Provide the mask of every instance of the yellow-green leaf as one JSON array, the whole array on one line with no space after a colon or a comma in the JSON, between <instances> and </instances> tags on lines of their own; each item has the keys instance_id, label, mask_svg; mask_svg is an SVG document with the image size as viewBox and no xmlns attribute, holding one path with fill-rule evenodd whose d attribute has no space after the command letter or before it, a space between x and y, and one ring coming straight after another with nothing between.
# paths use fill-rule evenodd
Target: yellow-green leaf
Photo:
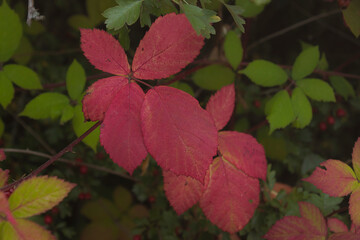
<instances>
[{"instance_id":1,"label":"yellow-green leaf","mask_svg":"<svg viewBox=\"0 0 360 240\"><path fill-rule=\"evenodd\" d=\"M71 99L76 100L80 97L83 91L85 86L86 78L85 72L82 66L78 63L76 59L74 59L72 63L68 69L66 77L66 87L69 95Z\"/></svg>"},{"instance_id":2,"label":"yellow-green leaf","mask_svg":"<svg viewBox=\"0 0 360 240\"><path fill-rule=\"evenodd\" d=\"M237 69L237 68L241 62L243 57L243 50L240 38L238 36L234 31L229 31L226 36L225 38L224 45L224 52L226 57L233 69Z\"/></svg>"},{"instance_id":3,"label":"yellow-green leaf","mask_svg":"<svg viewBox=\"0 0 360 240\"><path fill-rule=\"evenodd\" d=\"M294 80L298 80L303 78L307 76L312 73L318 64L320 59L320 53L317 45L313 47L309 47L305 49L299 54L294 63L292 71L292 77Z\"/></svg>"},{"instance_id":4,"label":"yellow-green leaf","mask_svg":"<svg viewBox=\"0 0 360 240\"><path fill-rule=\"evenodd\" d=\"M343 13L344 19L346 23L349 27L351 31L355 36L355 37L359 37L360 33L360 0L352 0L349 5L346 9L342 11Z\"/></svg>"},{"instance_id":5,"label":"yellow-green leaf","mask_svg":"<svg viewBox=\"0 0 360 240\"><path fill-rule=\"evenodd\" d=\"M50 231L47 230L41 226L31 221L24 219L17 219L17 225L13 227L10 223L6 222L2 224L2 227L0 224L0 240L56 240L55 236L52 235Z\"/></svg>"},{"instance_id":6,"label":"yellow-green leaf","mask_svg":"<svg viewBox=\"0 0 360 240\"><path fill-rule=\"evenodd\" d=\"M309 101L301 89L297 87L293 90L291 98L292 104L296 118L294 122L294 126L298 128L303 128L308 125L311 121L312 117L312 109L311 105Z\"/></svg>"},{"instance_id":7,"label":"yellow-green leaf","mask_svg":"<svg viewBox=\"0 0 360 240\"><path fill-rule=\"evenodd\" d=\"M306 79L302 79L298 81L297 82L297 86L302 89L307 96L314 100L319 101L326 101L335 102L335 97L334 92L331 86L326 82L320 79L310 78Z\"/></svg>"},{"instance_id":8,"label":"yellow-green leaf","mask_svg":"<svg viewBox=\"0 0 360 240\"><path fill-rule=\"evenodd\" d=\"M14 83L22 88L27 89L42 89L42 84L41 86L40 80L37 74L31 69L27 67L21 65L15 64L8 64L3 69L6 76L6 77Z\"/></svg>"},{"instance_id":9,"label":"yellow-green leaf","mask_svg":"<svg viewBox=\"0 0 360 240\"><path fill-rule=\"evenodd\" d=\"M202 88L209 90L218 90L222 88L222 87L230 84L234 82L235 76L234 72L230 69L224 66L215 64L216 65L211 65L201 69L196 72L195 73L192 78L193 78L194 83L201 87Z\"/></svg>"},{"instance_id":10,"label":"yellow-green leaf","mask_svg":"<svg viewBox=\"0 0 360 240\"><path fill-rule=\"evenodd\" d=\"M11 82L7 77L4 72L5 71L0 71L0 104L5 108L9 105L12 100L14 96L14 88Z\"/></svg>"}]
</instances>

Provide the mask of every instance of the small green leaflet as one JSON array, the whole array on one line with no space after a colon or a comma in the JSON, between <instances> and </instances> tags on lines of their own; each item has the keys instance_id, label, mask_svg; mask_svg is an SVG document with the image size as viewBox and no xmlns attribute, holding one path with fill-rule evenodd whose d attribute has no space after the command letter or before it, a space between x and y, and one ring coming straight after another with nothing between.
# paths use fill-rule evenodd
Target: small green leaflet
<instances>
[{"instance_id":1,"label":"small green leaflet","mask_svg":"<svg viewBox=\"0 0 360 240\"><path fill-rule=\"evenodd\" d=\"M42 84L41 86L40 80L37 74L31 69L27 67L21 65L13 64L9 64L4 66L4 72L7 78L20 87L26 89L42 89Z\"/></svg>"},{"instance_id":2,"label":"small green leaflet","mask_svg":"<svg viewBox=\"0 0 360 240\"><path fill-rule=\"evenodd\" d=\"M77 137L81 136L84 133L96 123L92 122L85 122L85 121L82 110L82 105L80 104L74 107L74 115L72 121L73 128L75 133ZM96 152L96 148L99 141L100 129L101 128L97 128L86 137L82 140L85 144L89 146Z\"/></svg>"},{"instance_id":3,"label":"small green leaflet","mask_svg":"<svg viewBox=\"0 0 360 240\"><path fill-rule=\"evenodd\" d=\"M294 122L294 126L298 128L303 128L308 125L311 121L312 117L312 109L311 104L301 89L297 87L293 90L291 98L293 108L294 112L296 118Z\"/></svg>"},{"instance_id":4,"label":"small green leaflet","mask_svg":"<svg viewBox=\"0 0 360 240\"><path fill-rule=\"evenodd\" d=\"M67 96L59 93L53 93L49 92L45 93L39 95L33 99L26 105L24 110L20 114L20 116L25 116L29 117L33 119L40 119L51 118L53 119L60 116L62 114L63 110L70 102Z\"/></svg>"},{"instance_id":5,"label":"small green leaflet","mask_svg":"<svg viewBox=\"0 0 360 240\"><path fill-rule=\"evenodd\" d=\"M127 25L131 25L136 22L139 17L140 11L143 1L144 0L116 0L118 6L113 7L108 9L104 11L103 15L106 19L105 23L108 29L112 29L117 30L123 27L126 23Z\"/></svg>"},{"instance_id":6,"label":"small green leaflet","mask_svg":"<svg viewBox=\"0 0 360 240\"><path fill-rule=\"evenodd\" d=\"M69 95L72 100L78 100L78 99L81 95L84 89L86 80L85 72L82 66L75 59L72 63L68 69L66 76L66 87Z\"/></svg>"},{"instance_id":7,"label":"small green leaflet","mask_svg":"<svg viewBox=\"0 0 360 240\"><path fill-rule=\"evenodd\" d=\"M183 82L177 81L173 83L168 86L173 87L181 90L190 94L190 95L194 96L194 92L192 88L189 84Z\"/></svg>"},{"instance_id":8,"label":"small green leaflet","mask_svg":"<svg viewBox=\"0 0 360 240\"><path fill-rule=\"evenodd\" d=\"M229 31L226 36L225 38L224 45L224 49L225 55L230 64L235 71L241 62L243 57L243 50L240 38L238 36L234 31Z\"/></svg>"},{"instance_id":9,"label":"small green leaflet","mask_svg":"<svg viewBox=\"0 0 360 240\"><path fill-rule=\"evenodd\" d=\"M22 35L22 26L20 20L18 16L14 11L10 9L5 0L0 7L0 62L5 62L10 59L13 54L17 48L20 42Z\"/></svg>"},{"instance_id":10,"label":"small green leaflet","mask_svg":"<svg viewBox=\"0 0 360 240\"><path fill-rule=\"evenodd\" d=\"M12 100L14 96L14 88L10 80L9 80L4 72L5 71L0 71L0 104L5 108L9 105Z\"/></svg>"},{"instance_id":11,"label":"small green leaflet","mask_svg":"<svg viewBox=\"0 0 360 240\"><path fill-rule=\"evenodd\" d=\"M271 87L279 85L285 83L288 77L285 71L277 65L271 62L264 60L255 60L250 63L245 69L240 72L243 73L250 78L250 80L257 84L261 86L267 87Z\"/></svg>"},{"instance_id":12,"label":"small green leaflet","mask_svg":"<svg viewBox=\"0 0 360 240\"><path fill-rule=\"evenodd\" d=\"M297 86L302 89L307 96L314 100L319 101L326 101L335 102L335 97L334 92L331 86L323 80L314 78L309 78L307 79L303 79L296 82Z\"/></svg>"},{"instance_id":13,"label":"small green leaflet","mask_svg":"<svg viewBox=\"0 0 360 240\"><path fill-rule=\"evenodd\" d=\"M265 113L267 116L267 121L268 119L270 125L270 129L269 133L271 134L275 129L283 128L290 124L293 120L294 120L295 116L290 98L288 92L285 90L281 90L270 99L266 104L265 109Z\"/></svg>"},{"instance_id":14,"label":"small green leaflet","mask_svg":"<svg viewBox=\"0 0 360 240\"><path fill-rule=\"evenodd\" d=\"M63 108L60 120L60 124L63 124L68 121L72 119L74 115L74 107L70 106L72 105L68 105Z\"/></svg>"},{"instance_id":15,"label":"small green leaflet","mask_svg":"<svg viewBox=\"0 0 360 240\"><path fill-rule=\"evenodd\" d=\"M349 5L346 9L341 12L343 12L343 16L346 23L349 27L351 31L355 36L355 37L359 37L360 33L360 0L352 0Z\"/></svg>"},{"instance_id":16,"label":"small green leaflet","mask_svg":"<svg viewBox=\"0 0 360 240\"><path fill-rule=\"evenodd\" d=\"M355 97L355 91L353 87L344 77L340 76L330 76L329 79L332 86L336 92L347 100L350 97Z\"/></svg>"},{"instance_id":17,"label":"small green leaflet","mask_svg":"<svg viewBox=\"0 0 360 240\"><path fill-rule=\"evenodd\" d=\"M263 10L265 6L265 4L256 4L254 1L250 0L236 0L236 5L240 6L244 11L243 10L242 16L246 18L254 17L261 13Z\"/></svg>"},{"instance_id":18,"label":"small green leaflet","mask_svg":"<svg viewBox=\"0 0 360 240\"><path fill-rule=\"evenodd\" d=\"M339 209L339 205L343 200L343 198L341 197L332 197L327 194L320 192L320 195L316 194L311 194L309 199L307 200L318 207L323 214L324 216L328 215L334 211Z\"/></svg>"},{"instance_id":19,"label":"small green leaflet","mask_svg":"<svg viewBox=\"0 0 360 240\"><path fill-rule=\"evenodd\" d=\"M232 16L237 26L240 30L241 32L245 32L245 30L243 26L245 24L245 20L239 16L243 13L244 9L243 11L242 7L234 5L229 5L224 3L224 5L228 10Z\"/></svg>"},{"instance_id":20,"label":"small green leaflet","mask_svg":"<svg viewBox=\"0 0 360 240\"><path fill-rule=\"evenodd\" d=\"M234 82L235 78L235 76L234 72L230 69L222 65L220 65L214 64L201 69L196 72L195 73L192 78L193 78L194 83L201 87L202 88L209 90L218 90L222 88L222 87L230 84Z\"/></svg>"},{"instance_id":21,"label":"small green leaflet","mask_svg":"<svg viewBox=\"0 0 360 240\"><path fill-rule=\"evenodd\" d=\"M215 30L211 24L212 23L218 22L221 20L216 14L216 12L207 9L203 9L193 5L187 4L181 5L181 6L186 16L191 24L195 30L197 34L201 34L203 36L207 38L210 38L210 34L215 34Z\"/></svg>"},{"instance_id":22,"label":"small green leaflet","mask_svg":"<svg viewBox=\"0 0 360 240\"><path fill-rule=\"evenodd\" d=\"M17 63L22 65L26 65L30 60L32 56L33 50L31 43L26 36L23 36L21 39L20 43L17 48L12 57L13 60Z\"/></svg>"},{"instance_id":23,"label":"small green leaflet","mask_svg":"<svg viewBox=\"0 0 360 240\"><path fill-rule=\"evenodd\" d=\"M294 63L292 71L292 77L294 80L298 80L303 78L307 76L312 73L318 64L319 63L320 53L317 45L313 47L309 47L305 49L299 54Z\"/></svg>"}]
</instances>

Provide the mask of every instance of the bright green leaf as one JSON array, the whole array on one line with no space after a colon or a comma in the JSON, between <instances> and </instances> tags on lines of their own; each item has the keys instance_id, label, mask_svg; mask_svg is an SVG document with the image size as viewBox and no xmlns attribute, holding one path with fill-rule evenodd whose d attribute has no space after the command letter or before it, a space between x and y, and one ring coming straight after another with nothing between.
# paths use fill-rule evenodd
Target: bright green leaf
<instances>
[{"instance_id":1,"label":"bright green leaf","mask_svg":"<svg viewBox=\"0 0 360 240\"><path fill-rule=\"evenodd\" d=\"M249 18L257 16L258 14L262 12L265 6L265 4L261 4L259 5L254 2L251 0L236 0L236 5L240 6L244 11L243 10L242 16L246 18Z\"/></svg>"},{"instance_id":2,"label":"bright green leaf","mask_svg":"<svg viewBox=\"0 0 360 240\"><path fill-rule=\"evenodd\" d=\"M16 62L23 65L27 64L31 58L33 51L32 45L31 44L27 37L23 36L17 49L12 57L15 61Z\"/></svg>"},{"instance_id":3,"label":"bright green leaf","mask_svg":"<svg viewBox=\"0 0 360 240\"><path fill-rule=\"evenodd\" d=\"M283 128L290 124L293 120L294 120L295 116L290 98L288 92L285 90L281 90L276 94L266 103L265 110L266 117L269 122L270 126L270 134L276 129Z\"/></svg>"},{"instance_id":4,"label":"bright green leaf","mask_svg":"<svg viewBox=\"0 0 360 240\"><path fill-rule=\"evenodd\" d=\"M83 114L81 105L77 105L74 110L74 116L72 120L72 123L74 131L77 137L81 136L84 133L96 123L92 122L85 122L85 120ZM85 144L89 146L96 152L96 148L99 141L100 129L99 127L82 140Z\"/></svg>"},{"instance_id":5,"label":"bright green leaf","mask_svg":"<svg viewBox=\"0 0 360 240\"><path fill-rule=\"evenodd\" d=\"M293 90L291 98L293 108L294 112L296 118L294 122L294 126L298 128L303 128L309 124L311 122L312 118L312 109L311 104L301 89L297 87Z\"/></svg>"},{"instance_id":6,"label":"bright green leaf","mask_svg":"<svg viewBox=\"0 0 360 240\"><path fill-rule=\"evenodd\" d=\"M123 212L127 210L130 206L132 202L132 196L130 192L125 188L121 186L117 186L119 187L116 187L113 193L113 197L115 205L116 205L120 212Z\"/></svg>"},{"instance_id":7,"label":"bright green leaf","mask_svg":"<svg viewBox=\"0 0 360 240\"><path fill-rule=\"evenodd\" d=\"M211 65L196 71L192 78L195 84L196 84L202 88L209 90L218 90L224 86L228 85L234 82L235 76L234 72L230 69L224 66L220 65Z\"/></svg>"},{"instance_id":8,"label":"bright green leaf","mask_svg":"<svg viewBox=\"0 0 360 240\"><path fill-rule=\"evenodd\" d=\"M72 100L77 100L81 95L83 91L85 86L86 78L85 72L82 66L74 59L67 71L66 80L66 87L69 95Z\"/></svg>"},{"instance_id":9,"label":"bright green leaf","mask_svg":"<svg viewBox=\"0 0 360 240\"><path fill-rule=\"evenodd\" d=\"M297 86L301 88L307 96L314 100L319 101L328 101L335 102L335 97L334 92L332 88L329 84L322 80L320 79L311 78L307 79L304 79L297 81Z\"/></svg>"},{"instance_id":10,"label":"bright green leaf","mask_svg":"<svg viewBox=\"0 0 360 240\"><path fill-rule=\"evenodd\" d=\"M217 13L211 10L205 9L203 9L198 7L190 4L183 4L182 8L186 16L193 27L197 33L207 38L210 38L210 34L215 34L215 30L211 23L217 22L221 20L216 14Z\"/></svg>"},{"instance_id":11,"label":"bright green leaf","mask_svg":"<svg viewBox=\"0 0 360 240\"><path fill-rule=\"evenodd\" d=\"M336 92L347 100L350 97L355 97L355 91L353 87L344 77L340 76L330 76L330 78L329 79L332 86Z\"/></svg>"},{"instance_id":12,"label":"bright green leaf","mask_svg":"<svg viewBox=\"0 0 360 240\"><path fill-rule=\"evenodd\" d=\"M39 214L44 212L50 209L59 204L60 200L61 202L75 186L75 184L69 183L55 177L42 176L40 177L34 177L24 181L16 188L9 198L9 206L15 218L24 218Z\"/></svg>"},{"instance_id":13,"label":"bright green leaf","mask_svg":"<svg viewBox=\"0 0 360 240\"><path fill-rule=\"evenodd\" d=\"M319 63L320 53L317 45L313 47L309 47L302 51L295 60L292 71L292 77L294 80L298 80L303 78L307 76L312 73L318 64Z\"/></svg>"},{"instance_id":14,"label":"bright green leaf","mask_svg":"<svg viewBox=\"0 0 360 240\"><path fill-rule=\"evenodd\" d=\"M241 62L243 57L243 50L240 38L237 35L234 31L229 31L226 36L225 38L224 45L224 49L225 55L226 57L233 69L237 69L237 68Z\"/></svg>"},{"instance_id":15,"label":"bright green leaf","mask_svg":"<svg viewBox=\"0 0 360 240\"><path fill-rule=\"evenodd\" d=\"M62 94L58 93L46 92L48 93L43 93L39 95L33 99L26 105L24 110L20 114L20 116L26 116L35 119L56 118L62 114L64 108L69 105L69 101L68 97Z\"/></svg>"},{"instance_id":16,"label":"bright green leaf","mask_svg":"<svg viewBox=\"0 0 360 240\"><path fill-rule=\"evenodd\" d=\"M39 78L36 72L29 68L21 65L13 64L9 64L4 67L4 72L8 79L12 81L14 83L22 88L27 89L42 89L42 86Z\"/></svg>"},{"instance_id":17,"label":"bright green leaf","mask_svg":"<svg viewBox=\"0 0 360 240\"><path fill-rule=\"evenodd\" d=\"M10 59L13 54L17 48L20 42L22 35L22 28L19 17L14 11L10 9L5 0L0 7L0 62L4 62Z\"/></svg>"},{"instance_id":18,"label":"bright green leaf","mask_svg":"<svg viewBox=\"0 0 360 240\"><path fill-rule=\"evenodd\" d=\"M105 23L108 29L112 29L117 30L123 27L126 23L127 25L131 25L136 22L139 17L140 11L143 1L144 0L116 0L118 6L113 7L108 9L102 14L106 19Z\"/></svg>"},{"instance_id":19,"label":"bright green leaf","mask_svg":"<svg viewBox=\"0 0 360 240\"><path fill-rule=\"evenodd\" d=\"M224 5L230 13L234 20L237 26L240 30L241 32L245 32L245 30L243 26L245 24L245 20L241 17L240 16L244 11L242 7L234 5L224 4Z\"/></svg>"},{"instance_id":20,"label":"bright green leaf","mask_svg":"<svg viewBox=\"0 0 360 240\"><path fill-rule=\"evenodd\" d=\"M77 15L72 15L72 16L68 18L68 24L73 28L77 30L80 28L91 28L95 27L95 25L87 16L79 14L75 14Z\"/></svg>"},{"instance_id":21,"label":"bright green leaf","mask_svg":"<svg viewBox=\"0 0 360 240\"><path fill-rule=\"evenodd\" d=\"M181 90L190 94L190 95L194 96L194 92L192 88L189 84L183 82L177 81L173 83L168 86L173 87Z\"/></svg>"},{"instance_id":22,"label":"bright green leaf","mask_svg":"<svg viewBox=\"0 0 360 240\"><path fill-rule=\"evenodd\" d=\"M4 132L5 127L4 123L0 117L0 138L1 138Z\"/></svg>"},{"instance_id":23,"label":"bright green leaf","mask_svg":"<svg viewBox=\"0 0 360 240\"><path fill-rule=\"evenodd\" d=\"M18 235L17 235L16 231L10 223L6 221L2 221L4 222L0 222L0 240L16 240L18 239Z\"/></svg>"},{"instance_id":24,"label":"bright green leaf","mask_svg":"<svg viewBox=\"0 0 360 240\"><path fill-rule=\"evenodd\" d=\"M359 37L360 33L360 0L352 0L349 5L346 9L341 12L343 12L343 16L346 23L349 27L351 31L355 36L355 37Z\"/></svg>"},{"instance_id":25,"label":"bright green leaf","mask_svg":"<svg viewBox=\"0 0 360 240\"><path fill-rule=\"evenodd\" d=\"M276 86L285 83L288 77L285 71L277 65L271 62L264 60L255 60L250 63L245 69L241 71L243 73L248 77L255 83L261 86L268 87Z\"/></svg>"},{"instance_id":26,"label":"bright green leaf","mask_svg":"<svg viewBox=\"0 0 360 240\"><path fill-rule=\"evenodd\" d=\"M9 105L12 100L14 96L14 88L11 82L7 77L4 72L5 71L0 71L0 104L5 108Z\"/></svg>"},{"instance_id":27,"label":"bright green leaf","mask_svg":"<svg viewBox=\"0 0 360 240\"><path fill-rule=\"evenodd\" d=\"M101 198L94 201L88 202L81 208L81 213L89 219L93 221L110 223L112 222L120 216L120 213L114 204L110 201L104 198Z\"/></svg>"},{"instance_id":28,"label":"bright green leaf","mask_svg":"<svg viewBox=\"0 0 360 240\"><path fill-rule=\"evenodd\" d=\"M62 113L60 120L60 124L63 124L68 121L72 119L74 115L74 108L70 105L68 105L64 107Z\"/></svg>"}]
</instances>

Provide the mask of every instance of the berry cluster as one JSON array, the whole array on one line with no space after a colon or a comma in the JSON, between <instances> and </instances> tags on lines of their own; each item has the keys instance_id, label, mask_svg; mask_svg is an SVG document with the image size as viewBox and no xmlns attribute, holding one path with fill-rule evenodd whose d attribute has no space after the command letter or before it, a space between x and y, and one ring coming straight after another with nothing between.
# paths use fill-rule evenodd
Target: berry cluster
<instances>
[{"instance_id":1,"label":"berry cluster","mask_svg":"<svg viewBox=\"0 0 360 240\"><path fill-rule=\"evenodd\" d=\"M335 119L334 117L330 115L326 120L327 121L323 121L319 123L319 128L322 132L323 131L327 130L328 125L334 125L335 121ZM340 108L336 111L336 117L341 118L345 117L346 115L346 111L344 109Z\"/></svg>"}]
</instances>

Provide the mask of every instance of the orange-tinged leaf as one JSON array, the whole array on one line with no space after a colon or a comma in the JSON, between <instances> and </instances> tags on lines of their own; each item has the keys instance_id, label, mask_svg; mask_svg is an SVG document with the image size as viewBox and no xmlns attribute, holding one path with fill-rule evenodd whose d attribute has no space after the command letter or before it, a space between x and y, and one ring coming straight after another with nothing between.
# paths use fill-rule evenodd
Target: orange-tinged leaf
<instances>
[{"instance_id":1,"label":"orange-tinged leaf","mask_svg":"<svg viewBox=\"0 0 360 240\"><path fill-rule=\"evenodd\" d=\"M336 218L328 218L327 220L327 224L330 231L336 233L347 232L349 231L346 225L340 220Z\"/></svg>"},{"instance_id":2,"label":"orange-tinged leaf","mask_svg":"<svg viewBox=\"0 0 360 240\"><path fill-rule=\"evenodd\" d=\"M142 89L135 83L130 83L121 88L110 104L106 113L101 130L100 139L101 143L109 154L112 160L131 174L132 174L135 168L140 165L142 161L147 155L147 151L144 145L140 121L140 111L145 95Z\"/></svg>"},{"instance_id":3,"label":"orange-tinged leaf","mask_svg":"<svg viewBox=\"0 0 360 240\"><path fill-rule=\"evenodd\" d=\"M83 51L85 56L97 69L117 75L126 75L130 73L130 67L124 50L121 46L119 42L110 34L102 30L96 29L80 29L81 35L81 48Z\"/></svg>"},{"instance_id":4,"label":"orange-tinged leaf","mask_svg":"<svg viewBox=\"0 0 360 240\"><path fill-rule=\"evenodd\" d=\"M312 175L302 180L309 182L313 184L320 189L325 193L331 196L338 197L347 195L350 193L359 185L354 172L348 165L338 160L334 160L330 159L320 164L321 167L317 167L312 174Z\"/></svg>"},{"instance_id":5,"label":"orange-tinged leaf","mask_svg":"<svg viewBox=\"0 0 360 240\"><path fill-rule=\"evenodd\" d=\"M318 208L314 205L310 203L306 202L299 202L299 205L300 213L303 218L308 220L309 224L311 224L312 225L314 230L315 230L314 234L321 236L326 236L327 234L327 228L325 220L322 214Z\"/></svg>"},{"instance_id":6,"label":"orange-tinged leaf","mask_svg":"<svg viewBox=\"0 0 360 240\"><path fill-rule=\"evenodd\" d=\"M203 186L200 182L193 178L182 175L177 176L170 171L163 171L164 183L164 187L165 193L171 205L177 213L179 215L180 215L190 208L200 200L201 195L203 191Z\"/></svg>"},{"instance_id":7,"label":"orange-tinged leaf","mask_svg":"<svg viewBox=\"0 0 360 240\"><path fill-rule=\"evenodd\" d=\"M259 178L265 180L267 171L267 166L264 148L261 144L259 144L255 138L248 134L232 131L221 131L218 138L219 144L218 148L224 158L233 164L239 169L249 176Z\"/></svg>"},{"instance_id":8,"label":"orange-tinged leaf","mask_svg":"<svg viewBox=\"0 0 360 240\"><path fill-rule=\"evenodd\" d=\"M97 120L102 121L104 118L106 112L113 99L117 94L120 89L126 85L128 81L126 78L117 76L101 79L96 82L90 86L87 90L82 102L83 104L83 110L84 116L86 120L97 121Z\"/></svg>"},{"instance_id":9,"label":"orange-tinged leaf","mask_svg":"<svg viewBox=\"0 0 360 240\"><path fill-rule=\"evenodd\" d=\"M171 13L157 19L151 26L149 30L141 41L135 53L132 65L132 69L135 77L142 79L156 79L165 78L178 72L187 65L192 62L199 53L204 43L202 36L198 36L188 20L184 14L177 14Z\"/></svg>"},{"instance_id":10,"label":"orange-tinged leaf","mask_svg":"<svg viewBox=\"0 0 360 240\"><path fill-rule=\"evenodd\" d=\"M360 181L360 137L359 137L354 146L352 156L352 162L354 170L358 180Z\"/></svg>"},{"instance_id":11,"label":"orange-tinged leaf","mask_svg":"<svg viewBox=\"0 0 360 240\"><path fill-rule=\"evenodd\" d=\"M6 186L4 185L7 183L9 175L9 170L2 170L0 167L0 187Z\"/></svg>"},{"instance_id":12,"label":"orange-tinged leaf","mask_svg":"<svg viewBox=\"0 0 360 240\"><path fill-rule=\"evenodd\" d=\"M355 190L353 191L350 197L349 204L349 211L351 218L352 221L355 225L360 226L360 186Z\"/></svg>"},{"instance_id":13,"label":"orange-tinged leaf","mask_svg":"<svg viewBox=\"0 0 360 240\"><path fill-rule=\"evenodd\" d=\"M19 218L24 218L39 214L48 210L52 208L65 198L71 190L76 184L69 183L55 177L42 176L40 177L34 177L30 179L23 181L14 191L11 195L9 199L9 205L14 217Z\"/></svg>"},{"instance_id":14,"label":"orange-tinged leaf","mask_svg":"<svg viewBox=\"0 0 360 240\"><path fill-rule=\"evenodd\" d=\"M2 219L2 217L5 217L12 225L16 225L16 222L9 208L9 204L6 196L5 193L4 193L0 191L0 222ZM4 216L2 215L6 215Z\"/></svg>"},{"instance_id":15,"label":"orange-tinged leaf","mask_svg":"<svg viewBox=\"0 0 360 240\"><path fill-rule=\"evenodd\" d=\"M359 235L355 233L349 232L343 232L341 233L336 233L332 234L329 238L329 240L359 240Z\"/></svg>"},{"instance_id":16,"label":"orange-tinged leaf","mask_svg":"<svg viewBox=\"0 0 360 240\"><path fill-rule=\"evenodd\" d=\"M205 190L200 200L200 205L204 212L204 213L209 220L223 230L230 233L234 233L242 229L246 225L253 215L259 203L259 196L260 190L259 181L256 179L248 176L227 161L219 157L217 157L211 165L205 180Z\"/></svg>"},{"instance_id":17,"label":"orange-tinged leaf","mask_svg":"<svg viewBox=\"0 0 360 240\"><path fill-rule=\"evenodd\" d=\"M212 157L216 154L217 148L217 132L213 120L208 112L201 108L197 100L190 95L180 90L174 88L163 86L159 86L149 90L146 95L141 111L141 117L144 140L147 149L161 167L165 170L169 170L178 175L190 176L202 182L203 181L207 170L212 161Z\"/></svg>"},{"instance_id":18,"label":"orange-tinged leaf","mask_svg":"<svg viewBox=\"0 0 360 240\"><path fill-rule=\"evenodd\" d=\"M214 94L216 95L211 96L207 104L206 109L210 114L214 120L217 129L220 130L225 127L225 126L228 122L229 121L234 109L235 103L235 91L234 84L232 84L222 88L218 91Z\"/></svg>"},{"instance_id":19,"label":"orange-tinged leaf","mask_svg":"<svg viewBox=\"0 0 360 240\"><path fill-rule=\"evenodd\" d=\"M17 224L16 226L8 224L4 225L2 230L0 228L2 235L6 237L3 239L10 240L54 240L56 239L49 231L37 224L31 221L24 219L17 219Z\"/></svg>"}]
</instances>

